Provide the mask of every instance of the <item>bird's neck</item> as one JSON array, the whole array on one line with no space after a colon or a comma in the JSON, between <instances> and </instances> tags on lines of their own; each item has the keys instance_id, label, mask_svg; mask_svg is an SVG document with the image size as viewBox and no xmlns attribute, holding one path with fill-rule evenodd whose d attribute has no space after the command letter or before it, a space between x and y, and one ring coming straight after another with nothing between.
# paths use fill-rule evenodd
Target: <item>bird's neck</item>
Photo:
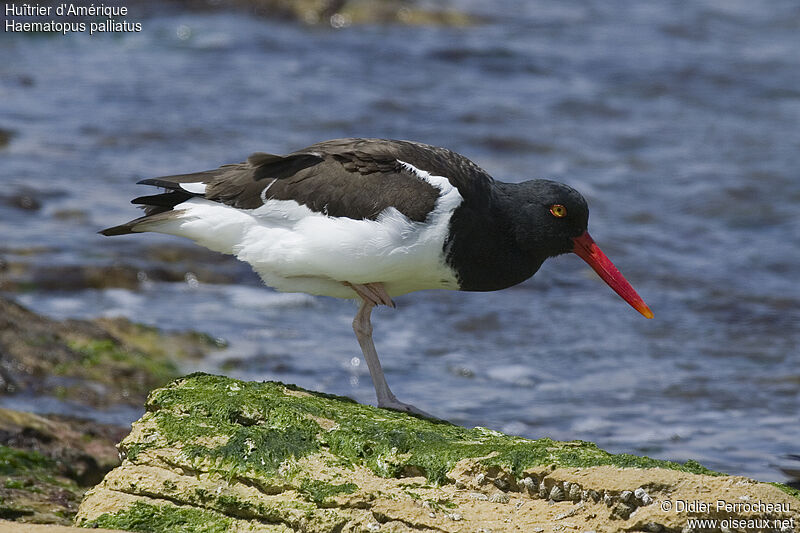
<instances>
[{"instance_id":1,"label":"bird's neck","mask_svg":"<svg viewBox=\"0 0 800 533\"><path fill-rule=\"evenodd\" d=\"M450 236L445 247L447 262L456 272L461 290L472 291L490 291L503 289L517 284L531 277L539 268L546 258L529 255L521 249L516 240L516 232L513 214L517 208L514 204L515 194L518 184L494 182L488 198L478 199L472 203L468 198L454 211L450 223Z\"/></svg>"}]
</instances>

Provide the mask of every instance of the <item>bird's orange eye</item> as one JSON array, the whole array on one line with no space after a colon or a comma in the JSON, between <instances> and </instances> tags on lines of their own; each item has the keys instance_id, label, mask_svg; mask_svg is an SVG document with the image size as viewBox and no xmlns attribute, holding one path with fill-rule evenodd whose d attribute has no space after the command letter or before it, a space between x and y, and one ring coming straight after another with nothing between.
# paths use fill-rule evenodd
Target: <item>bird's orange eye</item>
<instances>
[{"instance_id":1,"label":"bird's orange eye","mask_svg":"<svg viewBox=\"0 0 800 533\"><path fill-rule=\"evenodd\" d=\"M563 205L559 204L555 204L550 207L550 212L554 217L559 218L564 218L567 214L567 210Z\"/></svg>"}]
</instances>

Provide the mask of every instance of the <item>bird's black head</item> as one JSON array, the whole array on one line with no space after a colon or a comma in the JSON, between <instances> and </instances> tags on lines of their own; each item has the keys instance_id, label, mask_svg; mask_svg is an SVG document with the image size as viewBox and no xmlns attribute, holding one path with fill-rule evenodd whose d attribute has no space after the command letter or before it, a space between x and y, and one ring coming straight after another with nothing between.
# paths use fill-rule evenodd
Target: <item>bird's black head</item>
<instances>
[{"instance_id":1,"label":"bird's black head","mask_svg":"<svg viewBox=\"0 0 800 533\"><path fill-rule=\"evenodd\" d=\"M527 256L527 260L537 268L547 258L570 252L574 252L591 266L610 287L645 317L652 318L653 314L633 288L595 243L587 231L588 219L588 207L584 198L575 190L563 184L547 180L534 180L514 185L506 184L500 187L500 202L504 204L503 210L507 213L517 247Z\"/></svg>"},{"instance_id":2,"label":"bird's black head","mask_svg":"<svg viewBox=\"0 0 800 533\"><path fill-rule=\"evenodd\" d=\"M527 253L543 259L574 251L574 239L586 233L588 221L588 206L582 195L569 186L549 180L538 179L517 184L513 196L513 206L511 212L511 221L518 246Z\"/></svg>"}]
</instances>

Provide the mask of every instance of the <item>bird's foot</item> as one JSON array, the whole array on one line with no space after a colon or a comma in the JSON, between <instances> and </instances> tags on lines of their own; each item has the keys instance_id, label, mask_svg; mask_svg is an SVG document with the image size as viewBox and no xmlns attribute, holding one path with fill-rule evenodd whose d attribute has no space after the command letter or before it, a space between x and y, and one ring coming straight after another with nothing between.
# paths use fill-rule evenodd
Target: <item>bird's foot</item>
<instances>
[{"instance_id":1,"label":"bird's foot","mask_svg":"<svg viewBox=\"0 0 800 533\"><path fill-rule=\"evenodd\" d=\"M400 401L393 397L391 400L379 401L378 407L416 415L426 418L438 420L438 418L412 405Z\"/></svg>"}]
</instances>

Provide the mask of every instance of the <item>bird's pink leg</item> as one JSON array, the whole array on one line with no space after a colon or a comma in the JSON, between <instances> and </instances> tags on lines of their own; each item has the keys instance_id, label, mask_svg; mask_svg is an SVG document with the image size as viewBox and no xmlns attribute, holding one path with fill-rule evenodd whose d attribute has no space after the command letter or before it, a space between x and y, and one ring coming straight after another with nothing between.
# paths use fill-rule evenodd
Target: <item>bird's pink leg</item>
<instances>
[{"instance_id":1,"label":"bird's pink leg","mask_svg":"<svg viewBox=\"0 0 800 533\"><path fill-rule=\"evenodd\" d=\"M363 300L353 321L353 328L361 348L371 376L376 393L379 407L397 410L432 418L432 416L413 406L399 401L391 391L386 381L372 338L372 327L370 318L373 307L386 301L392 302L381 283L370 283L368 288L363 285L351 284L347 283Z\"/></svg>"},{"instance_id":2,"label":"bird's pink leg","mask_svg":"<svg viewBox=\"0 0 800 533\"><path fill-rule=\"evenodd\" d=\"M352 289L364 301L371 301L375 306L383 304L396 309L396 305L386 291L381 283L353 284L344 281L343 284Z\"/></svg>"},{"instance_id":3,"label":"bird's pink leg","mask_svg":"<svg viewBox=\"0 0 800 533\"><path fill-rule=\"evenodd\" d=\"M368 283L363 285L365 287L373 294L377 297L378 301L382 304L396 309L396 305L386 291L382 283Z\"/></svg>"}]
</instances>

